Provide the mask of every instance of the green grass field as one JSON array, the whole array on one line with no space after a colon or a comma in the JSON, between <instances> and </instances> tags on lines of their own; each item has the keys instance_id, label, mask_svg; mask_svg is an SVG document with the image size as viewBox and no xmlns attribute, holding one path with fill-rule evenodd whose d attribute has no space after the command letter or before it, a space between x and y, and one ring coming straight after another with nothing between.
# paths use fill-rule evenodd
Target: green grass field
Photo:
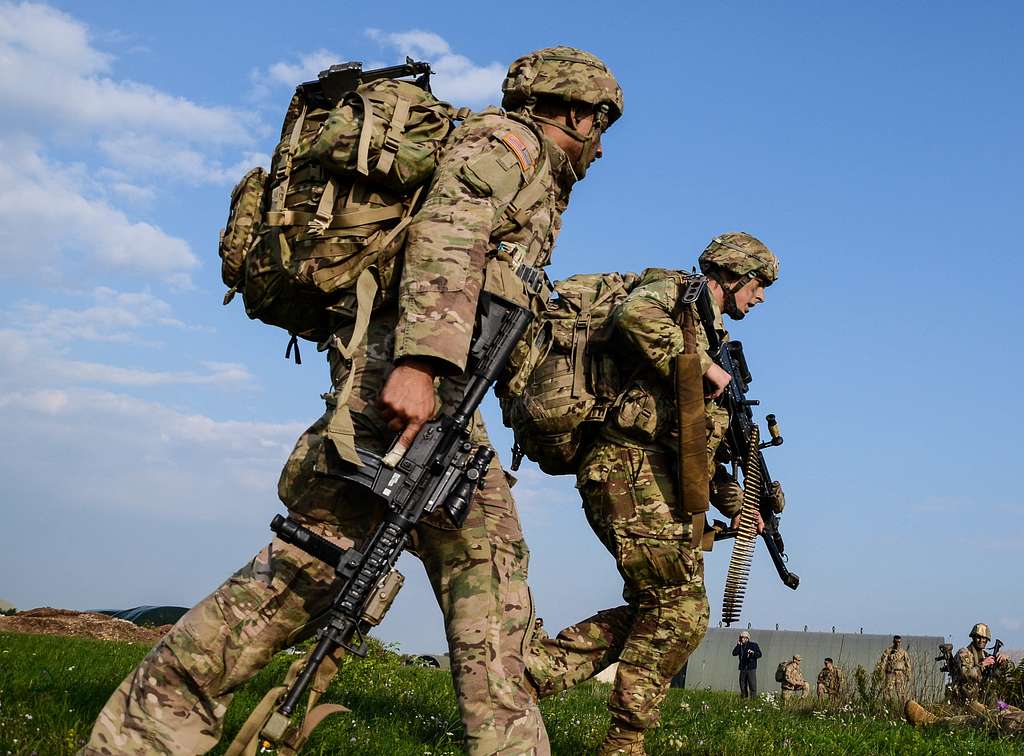
<instances>
[{"instance_id":1,"label":"green grass field","mask_svg":"<svg viewBox=\"0 0 1024 756\"><path fill-rule=\"evenodd\" d=\"M662 726L647 737L650 754L938 754L975 755L1024 753L1024 741L1003 739L975 730L951 732L941 727L920 731L885 715L854 708L813 709L809 706L783 707L770 698L745 703L734 694L673 690L666 699ZM0 633L0 754L51 756L73 753L83 742L99 709L120 680L146 654L146 646L100 641ZM460 754L461 728L448 674L433 670L402 667L395 655L381 654L367 660L347 659L326 698L349 706L353 713L330 718L311 739L303 754ZM607 728L606 700L609 686L590 683L541 704L555 754L593 754ZM282 655L236 695L227 716L225 743L213 753L221 753L258 699L282 677L292 657Z\"/></svg>"}]
</instances>

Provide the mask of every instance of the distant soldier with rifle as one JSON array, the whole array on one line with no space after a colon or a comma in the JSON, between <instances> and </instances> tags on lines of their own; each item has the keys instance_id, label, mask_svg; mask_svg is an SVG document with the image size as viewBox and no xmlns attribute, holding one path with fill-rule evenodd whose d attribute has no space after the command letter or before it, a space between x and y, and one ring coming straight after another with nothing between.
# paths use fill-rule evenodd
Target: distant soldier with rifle
<instances>
[{"instance_id":1,"label":"distant soldier with rifle","mask_svg":"<svg viewBox=\"0 0 1024 756\"><path fill-rule=\"evenodd\" d=\"M726 338L721 312L739 320L765 299L765 289L778 278L778 260L763 243L746 233L726 233L712 240L699 259L706 278L672 270L650 269L613 312L611 343L620 345L620 362L637 366L583 458L576 477L586 516L597 537L614 557L624 582L625 606L600 612L550 638L539 628L527 664L540 695L550 695L580 682L617 659L619 664L609 704L612 722L599 754L644 754L644 734L660 720L659 708L671 681L706 633L710 611L704 586L702 546L710 545L711 532L703 532L709 499L726 517L737 517L742 508L743 490L715 456L730 426L730 412L717 401L733 378L717 361L711 345ZM698 305L698 295L702 295L712 317L704 323ZM679 420L681 400L697 411ZM696 500L687 501L681 494L686 487ZM682 398L677 384L686 383Z\"/></svg>"},{"instance_id":2,"label":"distant soldier with rifle","mask_svg":"<svg viewBox=\"0 0 1024 756\"><path fill-rule=\"evenodd\" d=\"M405 545L421 559L442 609L469 755L550 753L540 712L526 685L522 652L533 611L526 583L528 553L506 478L493 454L476 407L515 351L526 349L521 339L539 269L548 263L572 187L601 153L601 135L623 112L622 90L602 60L579 49L556 46L515 60L503 85L503 107L471 114L446 138L427 190L391 203L405 177L391 168L422 153L403 149L403 125L426 117L407 87L391 84L377 92L341 88L333 111L300 87L269 176L275 191L258 195L251 206L277 208L258 219L258 244L273 243L281 249L269 262L312 260L309 279L328 291L351 259L379 275L367 283L370 300L379 284L382 301L353 318L341 318L353 301L334 300L324 314L339 318L320 345L327 350L334 390L325 396L328 411L301 436L282 473L278 492L289 513L274 520L276 539L182 618L115 692L98 719L84 754L204 753L216 745L231 696L279 651L319 630L315 653L262 704L244 743L237 740L228 753L251 753L264 737L285 753L294 753L302 742L286 729L303 689L322 692L341 653L364 650L363 634L381 619L402 580L393 565ZM363 145L345 180L315 185L323 170L302 150L336 127L347 136L319 153L323 164L335 168L350 146ZM389 103L389 119L363 119L363 135L387 127L381 138L363 139L347 115ZM241 285L250 317L261 304L249 290L262 270L248 265ZM367 297L363 274L352 299ZM365 205L335 211L352 197ZM404 220L381 230L380 220ZM435 100L425 110L444 111ZM388 282L386 271L402 271ZM267 298L281 290L266 286ZM294 304L281 300L280 313Z\"/></svg>"}]
</instances>

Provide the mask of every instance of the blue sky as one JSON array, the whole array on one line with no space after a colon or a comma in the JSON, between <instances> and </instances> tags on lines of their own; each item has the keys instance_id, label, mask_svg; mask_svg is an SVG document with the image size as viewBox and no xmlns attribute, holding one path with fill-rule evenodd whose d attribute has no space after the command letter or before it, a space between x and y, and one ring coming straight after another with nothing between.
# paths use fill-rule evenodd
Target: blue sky
<instances>
[{"instance_id":1,"label":"blue sky","mask_svg":"<svg viewBox=\"0 0 1024 756\"><path fill-rule=\"evenodd\" d=\"M307 3L304 19L274 4L0 3L0 503L0 596L21 607L118 608L147 603L192 605L246 560L268 537L278 471L296 436L319 415L328 372L310 347L300 368L282 359L287 335L246 319L238 301L222 308L216 243L232 185L248 166L268 161L292 87L330 63L352 59L390 65L409 53L435 63L437 93L477 108L495 100L504 67L520 53L561 42L588 48L608 60L626 91L626 113L605 139L605 156L574 193L550 273L690 266L711 236L744 229L764 239L782 258L782 278L751 317L732 328L746 348L762 410L778 414L787 443L768 452L770 469L788 491L782 530L802 588L793 594L778 583L766 554L758 553L743 619L754 626L938 634L962 641L973 622L985 620L1010 647L1024 647L1020 561L1022 496L1016 484L1023 412L1015 394L1023 363L1016 325L1021 272L1023 11L1017 3L650 3L631 9L601 1L573 7L525 2L503 12L476 4L390 3L386 17L365 4ZM515 490L532 556L531 581L539 612L554 629L621 600L614 566L587 528L572 483L526 467ZM441 620L415 560L403 559L409 582L378 634L413 651L443 647ZM728 547L706 559L713 622L717 622ZM509 438L490 403L491 434L506 461Z\"/></svg>"}]
</instances>

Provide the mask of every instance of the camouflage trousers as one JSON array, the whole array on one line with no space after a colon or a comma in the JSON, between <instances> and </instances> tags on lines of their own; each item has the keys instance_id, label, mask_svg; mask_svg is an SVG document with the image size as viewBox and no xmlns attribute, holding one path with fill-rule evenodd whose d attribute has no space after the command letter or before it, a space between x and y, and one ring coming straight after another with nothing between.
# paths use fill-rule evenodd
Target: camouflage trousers
<instances>
[{"instance_id":1,"label":"camouflage trousers","mask_svg":"<svg viewBox=\"0 0 1024 756\"><path fill-rule=\"evenodd\" d=\"M883 698L900 703L905 702L910 696L910 683L909 676L903 674L885 673L883 689Z\"/></svg>"},{"instance_id":2,"label":"camouflage trousers","mask_svg":"<svg viewBox=\"0 0 1024 756\"><path fill-rule=\"evenodd\" d=\"M234 692L268 663L274 654L312 632L331 601L334 570L277 538L196 606L188 612L120 685L101 712L83 754L199 754L213 748L220 738L223 717ZM435 512L413 532L412 549L424 565L443 615L451 657L453 678L469 754L550 754L550 749L539 710L525 679L524 651L533 622L531 598L526 584L528 554L507 480L496 460L490 467L462 528L456 529ZM332 408L301 436L280 477L279 494L294 519L344 548L367 537L382 514L382 507L357 486L318 473L333 459L327 435ZM390 368L392 323L373 323L367 345L354 359L355 380L351 403L358 444L381 452L390 438L375 399ZM346 379L348 368L332 354L332 378L336 387ZM487 442L478 417L473 440ZM441 385L443 402L459 387Z\"/></svg>"},{"instance_id":3,"label":"camouflage trousers","mask_svg":"<svg viewBox=\"0 0 1024 756\"><path fill-rule=\"evenodd\" d=\"M805 682L800 685L789 687L783 687L781 690L783 700L786 701L796 698L807 698L810 694L810 687L809 683Z\"/></svg>"},{"instance_id":4,"label":"camouflage trousers","mask_svg":"<svg viewBox=\"0 0 1024 756\"><path fill-rule=\"evenodd\" d=\"M527 662L531 676L542 695L554 694L590 677L617 659L619 663L609 704L613 722L604 748L636 739L642 743L642 733L660 720L659 708L673 677L678 673L707 630L709 610L703 579L703 553L689 549L690 518L681 510L672 460L666 455L600 441L589 451L579 474L578 482L587 518L598 538L614 557L624 583L623 596L627 605L603 611L563 630L552 639L539 632L532 643Z\"/></svg>"}]
</instances>

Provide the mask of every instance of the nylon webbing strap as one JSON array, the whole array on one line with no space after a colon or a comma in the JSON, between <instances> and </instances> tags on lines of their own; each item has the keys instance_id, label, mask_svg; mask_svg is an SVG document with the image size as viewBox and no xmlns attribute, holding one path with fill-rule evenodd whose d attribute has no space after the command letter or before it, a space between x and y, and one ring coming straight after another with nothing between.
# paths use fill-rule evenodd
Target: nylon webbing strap
<instances>
[{"instance_id":1,"label":"nylon webbing strap","mask_svg":"<svg viewBox=\"0 0 1024 756\"><path fill-rule=\"evenodd\" d=\"M279 185L273 190L271 200L271 211L281 211L285 208L286 197L290 184L292 163L295 150L298 145L308 106L304 103L299 116L292 128L286 153L281 164L278 168L277 177L280 181Z\"/></svg>"},{"instance_id":2,"label":"nylon webbing strap","mask_svg":"<svg viewBox=\"0 0 1024 756\"><path fill-rule=\"evenodd\" d=\"M361 100L363 107L363 120L357 152L357 162L356 169L358 173L364 176L369 176L368 156L372 136L373 122L374 115L370 102L365 95L357 91L354 94Z\"/></svg>"},{"instance_id":3,"label":"nylon webbing strap","mask_svg":"<svg viewBox=\"0 0 1024 756\"><path fill-rule=\"evenodd\" d=\"M684 352L675 357L675 390L676 396L679 463L680 495L684 512L692 516L691 549L701 548L705 519L704 514L709 510L709 477L703 384L699 357L697 353L694 321L690 308L686 307L683 312Z\"/></svg>"},{"instance_id":4,"label":"nylon webbing strap","mask_svg":"<svg viewBox=\"0 0 1024 756\"><path fill-rule=\"evenodd\" d=\"M571 392L572 397L577 398L582 396L585 388L585 360L590 329L591 311L590 313L591 301L590 296L585 293L581 299L581 311L576 320L573 335L573 380Z\"/></svg>"},{"instance_id":5,"label":"nylon webbing strap","mask_svg":"<svg viewBox=\"0 0 1024 756\"><path fill-rule=\"evenodd\" d=\"M343 211L333 214L329 224L324 230L354 227L373 224L402 217L406 210L405 203L396 203L381 207L359 207L355 209ZM267 213L265 225L271 227L308 225L319 217L312 213L288 210Z\"/></svg>"},{"instance_id":6,"label":"nylon webbing strap","mask_svg":"<svg viewBox=\"0 0 1024 756\"><path fill-rule=\"evenodd\" d=\"M293 756L300 750L315 728L329 715L351 711L341 704L316 704L320 696L326 691L337 672L341 659L345 653L344 649L337 648L324 658L313 680L307 702L306 714L299 729L289 728L282 733L282 738L269 741L280 756ZM275 729L284 729L283 717L274 711L281 699L298 677L312 653L311 647L308 652L296 659L289 668L282 685L270 689L247 719L227 750L224 756L255 756L266 734L264 730L275 716L283 720L275 723Z\"/></svg>"},{"instance_id":7,"label":"nylon webbing strap","mask_svg":"<svg viewBox=\"0 0 1024 756\"><path fill-rule=\"evenodd\" d=\"M399 140L403 133L409 116L411 103L406 98L398 97L395 106L392 118L384 138L379 159L375 167L375 172L381 177L387 176L393 164L399 148Z\"/></svg>"},{"instance_id":8,"label":"nylon webbing strap","mask_svg":"<svg viewBox=\"0 0 1024 756\"><path fill-rule=\"evenodd\" d=\"M313 235L322 234L332 223L332 215L337 196L338 186L336 179L330 178L325 185L318 204L314 218L310 220L308 224L309 232Z\"/></svg>"},{"instance_id":9,"label":"nylon webbing strap","mask_svg":"<svg viewBox=\"0 0 1024 756\"><path fill-rule=\"evenodd\" d=\"M545 182L540 179L541 169L539 166L531 180L512 200L507 207L506 212L507 217L519 227L523 227L530 219L534 205L542 198L546 190Z\"/></svg>"},{"instance_id":10,"label":"nylon webbing strap","mask_svg":"<svg viewBox=\"0 0 1024 756\"><path fill-rule=\"evenodd\" d=\"M414 216L413 214L419 199L424 190L425 185L420 185L414 192L407 205L403 209L404 216L401 221L374 245L375 249L385 250L392 242L410 223Z\"/></svg>"},{"instance_id":11,"label":"nylon webbing strap","mask_svg":"<svg viewBox=\"0 0 1024 756\"><path fill-rule=\"evenodd\" d=\"M379 288L374 268L369 267L361 273L356 283L356 314L352 334L347 345L336 334L332 335L328 342L331 347L337 350L348 363L348 375L340 391L334 392L333 399L336 405L326 428L327 436L342 459L356 465L363 464L355 448L355 431L348 404L354 384L356 370L353 361L355 353L364 343L366 336L374 299Z\"/></svg>"}]
</instances>

